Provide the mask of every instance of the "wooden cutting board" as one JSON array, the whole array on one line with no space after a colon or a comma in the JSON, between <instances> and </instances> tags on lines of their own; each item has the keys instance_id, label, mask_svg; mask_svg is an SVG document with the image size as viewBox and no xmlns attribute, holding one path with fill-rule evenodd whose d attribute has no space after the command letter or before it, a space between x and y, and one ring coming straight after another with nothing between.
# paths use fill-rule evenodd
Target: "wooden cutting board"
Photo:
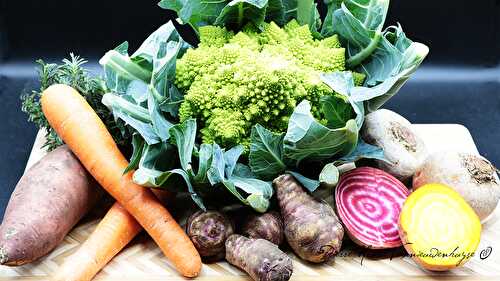
<instances>
[{"instance_id":1,"label":"wooden cutting board","mask_svg":"<svg viewBox=\"0 0 500 281\"><path fill-rule=\"evenodd\" d=\"M367 252L353 245L346 244L342 252L331 262L320 265L312 265L298 259L295 255L291 254L294 262L294 272L292 280L382 280L386 281L397 280L500 280L500 207L490 220L483 225L483 231L480 245L476 254L465 266L445 273L433 273L420 269L409 257L405 256L403 251L383 252ZM147 235L143 235L134 241L116 257L96 276L95 280L125 281L130 280L186 280L179 276L152 240ZM71 255L90 234L98 223L99 219L88 219L79 224L64 240L56 249L47 256L36 262L25 266L15 267L0 266L0 281L7 280L50 280L50 276L64 260L67 256ZM414 125L419 135L423 138L431 152L448 149L472 152L478 152L469 131L461 125L445 124L435 125ZM250 280L246 274L225 262L221 262L216 264L204 265L201 274L196 280L212 280L216 281L237 280ZM27 166L31 166L43 156L45 151L40 148L43 141L43 133L38 133ZM480 253L486 253L487 249L491 249L491 254L485 259L480 258Z\"/></svg>"}]
</instances>

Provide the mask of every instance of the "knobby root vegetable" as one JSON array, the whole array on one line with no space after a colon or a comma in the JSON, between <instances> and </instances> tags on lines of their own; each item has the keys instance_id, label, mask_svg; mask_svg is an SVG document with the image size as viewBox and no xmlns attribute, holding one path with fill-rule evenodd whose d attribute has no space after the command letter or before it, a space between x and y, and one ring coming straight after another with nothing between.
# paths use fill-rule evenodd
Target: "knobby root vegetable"
<instances>
[{"instance_id":1,"label":"knobby root vegetable","mask_svg":"<svg viewBox=\"0 0 500 281\"><path fill-rule=\"evenodd\" d=\"M88 173L68 147L64 145L50 152L26 172L21 178L12 194L6 209L3 221L0 227L0 264L11 265L21 265L34 261L48 253L56 247L79 220L91 209L101 196L102 192L92 176Z\"/></svg>"},{"instance_id":2,"label":"knobby root vegetable","mask_svg":"<svg viewBox=\"0 0 500 281\"><path fill-rule=\"evenodd\" d=\"M389 174L379 169L368 167L361 167L350 171L342 175L339 183L335 190L335 200L338 214L350 238L357 244L368 248L377 249L382 249L400 247L402 244L398 231L398 223L401 210L403 204L410 192L401 182Z\"/></svg>"},{"instance_id":3,"label":"knobby root vegetable","mask_svg":"<svg viewBox=\"0 0 500 281\"><path fill-rule=\"evenodd\" d=\"M374 160L377 167L391 174L400 180L405 181L413 176L416 170L423 162L427 156L427 150L424 143L418 135L412 130L410 122L400 115L392 111L384 109L380 109L365 116L364 124L361 130L361 136L367 143L378 146L384 149L384 156L389 162L378 160Z\"/></svg>"},{"instance_id":4,"label":"knobby root vegetable","mask_svg":"<svg viewBox=\"0 0 500 281\"><path fill-rule=\"evenodd\" d=\"M122 154L105 126L90 106L77 91L66 85L57 84L51 86L44 91L41 98L42 109L49 123L95 179L135 218L154 240L180 273L186 277L194 277L198 275L201 269L201 258L196 249L184 231L149 189L133 183L132 178L133 171L123 174L129 163Z\"/></svg>"},{"instance_id":5,"label":"knobby root vegetable","mask_svg":"<svg viewBox=\"0 0 500 281\"><path fill-rule=\"evenodd\" d=\"M441 184L426 184L415 191L407 198L400 215L400 235L406 249L412 258L425 269L437 271L448 270L463 265L474 255L480 241L481 225L478 217L473 210L461 196L451 188Z\"/></svg>"},{"instance_id":6,"label":"knobby root vegetable","mask_svg":"<svg viewBox=\"0 0 500 281\"><path fill-rule=\"evenodd\" d=\"M291 259L274 244L264 239L257 239L247 238L241 235L233 234L227 239L225 244L226 250L226 260L230 263L240 268L249 274L254 281L284 281L289 280L293 272L293 267Z\"/></svg>"},{"instance_id":7,"label":"knobby root vegetable","mask_svg":"<svg viewBox=\"0 0 500 281\"><path fill-rule=\"evenodd\" d=\"M119 203L115 203L104 217L90 236L80 247L77 251L65 260L61 267L59 267L53 278L53 281L89 281L119 252L142 230L140 225Z\"/></svg>"},{"instance_id":8,"label":"knobby root vegetable","mask_svg":"<svg viewBox=\"0 0 500 281\"><path fill-rule=\"evenodd\" d=\"M283 222L281 216L278 212L274 211L270 211L263 214L253 212L246 218L241 230L242 234L250 238L259 239L264 239L269 241L279 246L282 242L284 237L283 228Z\"/></svg>"},{"instance_id":9,"label":"knobby root vegetable","mask_svg":"<svg viewBox=\"0 0 500 281\"><path fill-rule=\"evenodd\" d=\"M296 254L301 258L308 261L318 263L327 261L339 252L344 234L343 228L332 207L325 202L318 201L308 194L292 175L285 174L280 176L273 181L275 187L281 213L284 223L284 234L289 244Z\"/></svg>"},{"instance_id":10,"label":"knobby root vegetable","mask_svg":"<svg viewBox=\"0 0 500 281\"><path fill-rule=\"evenodd\" d=\"M462 195L462 196L476 212L480 219L484 222L490 216L497 206L500 199L500 182L496 170L488 160L481 156L469 153L463 153L451 151L442 151L430 155L416 173L413 180L413 187L417 189L421 186L430 183L440 183L449 186Z\"/></svg>"},{"instance_id":11,"label":"knobby root vegetable","mask_svg":"<svg viewBox=\"0 0 500 281\"><path fill-rule=\"evenodd\" d=\"M225 255L225 242L228 237L234 233L234 228L230 219L221 212L211 210L209 211L198 211L194 213L188 218L186 226L186 231L195 246L205 262L214 262L223 259Z\"/></svg>"}]
</instances>

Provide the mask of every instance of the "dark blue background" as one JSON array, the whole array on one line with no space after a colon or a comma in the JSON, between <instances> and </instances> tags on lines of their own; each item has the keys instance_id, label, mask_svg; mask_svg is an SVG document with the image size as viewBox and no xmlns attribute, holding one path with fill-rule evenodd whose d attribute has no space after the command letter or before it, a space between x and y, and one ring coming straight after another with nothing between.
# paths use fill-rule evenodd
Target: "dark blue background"
<instances>
[{"instance_id":1,"label":"dark blue background","mask_svg":"<svg viewBox=\"0 0 500 281\"><path fill-rule=\"evenodd\" d=\"M386 107L395 110L413 122L422 123L458 123L467 126L472 133L481 153L500 166L500 72L499 62L500 38L500 1L488 0L473 1L457 0L430 0L414 1L392 0L387 24L401 23L410 38L428 45L431 51L425 63L395 98L390 101ZM19 94L37 86L33 61L38 58L50 61L59 60L71 51L90 59L92 68L98 70L97 59L107 50L126 40L130 41L132 50L152 31L171 18L172 14L157 7L154 1L36 1L2 0L0 6L0 218L11 192L22 173L36 133L35 127L26 121L26 116L20 110Z\"/></svg>"}]
</instances>

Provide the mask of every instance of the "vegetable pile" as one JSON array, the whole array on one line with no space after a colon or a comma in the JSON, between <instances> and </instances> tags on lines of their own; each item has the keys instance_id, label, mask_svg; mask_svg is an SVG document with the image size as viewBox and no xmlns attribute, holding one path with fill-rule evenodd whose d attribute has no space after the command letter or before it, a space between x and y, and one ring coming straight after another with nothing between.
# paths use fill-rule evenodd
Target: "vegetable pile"
<instances>
[{"instance_id":1,"label":"vegetable pile","mask_svg":"<svg viewBox=\"0 0 500 281\"><path fill-rule=\"evenodd\" d=\"M134 169L133 182L148 187L188 192L202 210L207 205L220 205L220 200L211 200L229 191L236 199L260 212L267 210L273 191L269 181L286 171L291 172L312 192L320 185L320 172L300 167L309 163L321 166L333 161L337 166L352 159L380 157L380 150L358 140L365 113L376 110L397 91L422 62L428 51L426 46L410 41L399 26L383 29L388 1L371 2L366 6L354 6L354 2L328 3L328 16L322 24L313 1L252 2L217 3L202 5L190 1L177 5L162 0L160 6L178 12L180 22L190 24L201 39L197 47L190 46L179 35L171 21L151 34L135 52L129 54L127 41L107 53L99 60L104 69L107 92L103 97L103 102L118 120L125 123L133 135L133 153L127 171ZM336 173L335 168L330 168L326 173Z\"/></svg>"},{"instance_id":2,"label":"vegetable pile","mask_svg":"<svg viewBox=\"0 0 500 281\"><path fill-rule=\"evenodd\" d=\"M255 280L288 280L294 271L291 259L281 248L287 244L300 259L316 263L329 262L341 249L345 233L358 245L373 250L404 246L415 261L428 270L445 270L465 263L469 256L458 259L443 255L422 259L433 249L447 253L464 240L462 252L474 253L480 238L481 226L477 214L482 220L491 215L500 198L499 181L494 167L484 158L464 153L430 154L408 120L394 112L380 108L401 88L427 55L428 47L407 38L400 25L384 27L389 0L352 0L324 1L324 17L313 0L284 0L182 1L162 0L158 6L177 12L178 20L161 25L132 53L126 41L106 53L99 61L103 68L103 77L92 77L83 67L85 61L73 55L60 65L39 62L41 89L23 97L23 109L34 123L46 130L49 153L21 179L11 200L0 230L0 263L14 265L33 261L48 253L92 206L99 192L90 174L116 201L86 242L66 261L54 276L55 280L90 280L143 229L152 237L175 268L185 277L197 277L203 263L225 260L248 273ZM191 214L184 229L167 209L177 204ZM177 24L187 25L200 41L189 45L177 31ZM34 230L46 213L50 215L51 223ZM48 226L59 231L52 241L45 230ZM247 215L229 215L231 208L241 208ZM413 184L413 194L400 180ZM346 172L349 163L355 163L356 169ZM333 194L335 204L326 203ZM193 201L191 209L183 198ZM22 215L27 209L34 215Z\"/></svg>"}]
</instances>

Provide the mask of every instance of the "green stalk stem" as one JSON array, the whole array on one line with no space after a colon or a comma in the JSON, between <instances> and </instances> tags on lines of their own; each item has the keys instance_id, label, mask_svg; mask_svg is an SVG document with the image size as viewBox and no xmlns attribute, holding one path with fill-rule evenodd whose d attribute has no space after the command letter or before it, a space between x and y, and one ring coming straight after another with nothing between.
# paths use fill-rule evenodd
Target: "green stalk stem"
<instances>
[{"instance_id":1,"label":"green stalk stem","mask_svg":"<svg viewBox=\"0 0 500 281\"><path fill-rule=\"evenodd\" d=\"M150 81L152 73L149 71L140 67L131 61L129 57L125 56L114 50L110 50L112 51L107 52L103 58L99 62L101 65L109 67L120 73L128 75L130 78L135 79L141 80L147 83Z\"/></svg>"},{"instance_id":2,"label":"green stalk stem","mask_svg":"<svg viewBox=\"0 0 500 281\"><path fill-rule=\"evenodd\" d=\"M302 25L306 24L310 24L311 13L312 7L313 9L314 1L312 0L298 0L297 5L297 21Z\"/></svg>"},{"instance_id":3,"label":"green stalk stem","mask_svg":"<svg viewBox=\"0 0 500 281\"><path fill-rule=\"evenodd\" d=\"M148 85L149 90L158 102L160 104L166 100L166 97L162 96L156 89L152 84Z\"/></svg>"},{"instance_id":4,"label":"green stalk stem","mask_svg":"<svg viewBox=\"0 0 500 281\"><path fill-rule=\"evenodd\" d=\"M244 9L243 2L240 2L238 5L238 16L237 23L238 27L241 27L243 19L244 13Z\"/></svg>"},{"instance_id":5,"label":"green stalk stem","mask_svg":"<svg viewBox=\"0 0 500 281\"><path fill-rule=\"evenodd\" d=\"M377 47L382 35L381 32L376 32L374 37L372 39L368 46L367 46L355 55L351 57L347 60L347 64L349 68L353 68L361 63L374 52Z\"/></svg>"},{"instance_id":6,"label":"green stalk stem","mask_svg":"<svg viewBox=\"0 0 500 281\"><path fill-rule=\"evenodd\" d=\"M149 123L151 121L149 113L146 109L138 105L132 103L116 95L110 93L106 93L102 99L102 103L108 107L121 109L126 113L132 117L143 122Z\"/></svg>"}]
</instances>

